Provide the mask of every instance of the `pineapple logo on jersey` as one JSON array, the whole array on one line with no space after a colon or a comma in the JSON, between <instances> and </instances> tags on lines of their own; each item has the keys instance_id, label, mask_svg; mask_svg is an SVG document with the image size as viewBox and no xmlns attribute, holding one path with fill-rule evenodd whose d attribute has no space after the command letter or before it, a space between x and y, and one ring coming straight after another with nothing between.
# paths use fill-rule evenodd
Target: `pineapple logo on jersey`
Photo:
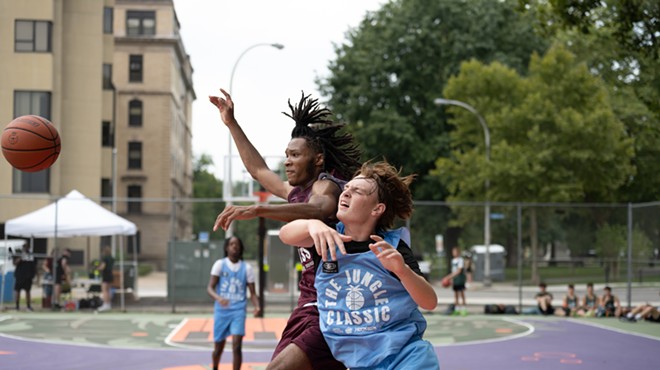
<instances>
[{"instance_id":1,"label":"pineapple logo on jersey","mask_svg":"<svg viewBox=\"0 0 660 370\"><path fill-rule=\"evenodd\" d=\"M234 277L227 277L222 279L221 280L221 295L225 298L232 301L241 301L245 299L244 291L242 287L241 280Z\"/></svg>"},{"instance_id":2,"label":"pineapple logo on jersey","mask_svg":"<svg viewBox=\"0 0 660 370\"><path fill-rule=\"evenodd\" d=\"M349 285L347 289L348 291L346 299L346 303L347 307L351 310L357 310L363 307L365 302L364 296L361 292L363 289L357 286L353 286Z\"/></svg>"}]
</instances>

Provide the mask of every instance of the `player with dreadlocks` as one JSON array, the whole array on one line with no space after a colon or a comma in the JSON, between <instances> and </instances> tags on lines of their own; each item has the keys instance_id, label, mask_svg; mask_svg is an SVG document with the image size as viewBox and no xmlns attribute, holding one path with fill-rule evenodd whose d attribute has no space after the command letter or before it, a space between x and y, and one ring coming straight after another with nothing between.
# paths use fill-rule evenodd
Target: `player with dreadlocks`
<instances>
[{"instance_id":1,"label":"player with dreadlocks","mask_svg":"<svg viewBox=\"0 0 660 370\"><path fill-rule=\"evenodd\" d=\"M284 113L296 122L285 152L286 156L285 165L287 181L282 181L278 175L269 168L260 154L248 139L234 116L234 104L229 94L221 89L224 97L210 96L210 101L219 109L223 123L227 126L236 144L240 156L250 175L272 194L288 200L288 204L269 205L227 206L217 218L214 227L214 231L221 227L226 230L232 221L263 217L287 222L299 219L318 219L330 224L335 224L338 200L346 180L350 179L359 166L360 151L349 133L339 132L344 125L333 122L329 117L332 113L326 108L320 107L318 101L303 93L300 102L295 106L289 101L290 114ZM315 270L322 260L314 247L297 249L304 269L299 283L300 293L298 304L289 319L267 370L346 369L341 363L334 359L320 331L318 310L316 306L316 291L314 287Z\"/></svg>"}]
</instances>

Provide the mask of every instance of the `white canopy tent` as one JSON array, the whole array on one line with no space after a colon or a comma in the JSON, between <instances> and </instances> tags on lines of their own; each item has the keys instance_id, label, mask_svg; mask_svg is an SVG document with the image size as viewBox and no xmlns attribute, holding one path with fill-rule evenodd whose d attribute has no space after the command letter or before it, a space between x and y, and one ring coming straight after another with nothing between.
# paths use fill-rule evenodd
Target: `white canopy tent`
<instances>
[{"instance_id":1,"label":"white canopy tent","mask_svg":"<svg viewBox=\"0 0 660 370\"><path fill-rule=\"evenodd\" d=\"M92 236L133 235L137 234L137 228L134 223L113 213L86 197L76 190L72 190L69 194L42 208L14 219L8 220L5 225L5 235L29 238L54 238L69 237ZM120 286L124 286L123 262L120 266ZM121 309L124 310L124 289L121 289ZM123 241L120 237L120 248L123 253ZM2 296L0 292L0 306L2 303Z\"/></svg>"}]
</instances>

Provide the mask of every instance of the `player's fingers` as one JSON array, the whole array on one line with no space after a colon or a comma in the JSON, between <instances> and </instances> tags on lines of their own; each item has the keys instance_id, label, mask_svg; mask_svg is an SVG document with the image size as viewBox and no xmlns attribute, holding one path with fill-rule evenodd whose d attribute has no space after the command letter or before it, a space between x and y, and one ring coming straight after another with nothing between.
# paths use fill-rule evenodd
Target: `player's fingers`
<instances>
[{"instance_id":1,"label":"player's fingers","mask_svg":"<svg viewBox=\"0 0 660 370\"><path fill-rule=\"evenodd\" d=\"M374 235L370 235L370 239L374 240L375 242L379 242L384 240L383 238L378 235L372 234Z\"/></svg>"},{"instance_id":2,"label":"player's fingers","mask_svg":"<svg viewBox=\"0 0 660 370\"><path fill-rule=\"evenodd\" d=\"M344 235L336 233L334 237L334 241L336 246L339 250L343 255L347 254L344 243L344 238L341 237ZM351 239L349 236L349 240Z\"/></svg>"},{"instance_id":3,"label":"player's fingers","mask_svg":"<svg viewBox=\"0 0 660 370\"><path fill-rule=\"evenodd\" d=\"M336 241L333 236L330 236L328 239L328 248L330 253L331 259L331 260L335 261L337 260L336 255L337 245L338 245Z\"/></svg>"},{"instance_id":4,"label":"player's fingers","mask_svg":"<svg viewBox=\"0 0 660 370\"><path fill-rule=\"evenodd\" d=\"M217 217L213 227L213 231L215 232L220 227L221 223L221 215L220 213Z\"/></svg>"},{"instance_id":5,"label":"player's fingers","mask_svg":"<svg viewBox=\"0 0 660 370\"><path fill-rule=\"evenodd\" d=\"M314 245L314 246L319 256L321 256L324 261L325 259L325 252L323 244L322 239L319 235L315 234L311 235Z\"/></svg>"}]
</instances>

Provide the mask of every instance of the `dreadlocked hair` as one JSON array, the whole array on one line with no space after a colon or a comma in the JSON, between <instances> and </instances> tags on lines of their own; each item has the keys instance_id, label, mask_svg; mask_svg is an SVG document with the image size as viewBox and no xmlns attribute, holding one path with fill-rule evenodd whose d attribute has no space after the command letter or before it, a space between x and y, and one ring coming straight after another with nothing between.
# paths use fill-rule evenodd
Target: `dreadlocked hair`
<instances>
[{"instance_id":1,"label":"dreadlocked hair","mask_svg":"<svg viewBox=\"0 0 660 370\"><path fill-rule=\"evenodd\" d=\"M342 179L350 179L353 174L359 167L361 153L351 134L347 132L339 132L346 124L337 123L328 118L332 113L329 109L319 106L318 99L311 99L309 95L305 96L303 91L302 96L298 104L294 106L288 101L291 114L281 112L295 121L295 126L291 134L291 138L304 138L311 149L318 153L322 153L324 158L324 171Z\"/></svg>"}]
</instances>

